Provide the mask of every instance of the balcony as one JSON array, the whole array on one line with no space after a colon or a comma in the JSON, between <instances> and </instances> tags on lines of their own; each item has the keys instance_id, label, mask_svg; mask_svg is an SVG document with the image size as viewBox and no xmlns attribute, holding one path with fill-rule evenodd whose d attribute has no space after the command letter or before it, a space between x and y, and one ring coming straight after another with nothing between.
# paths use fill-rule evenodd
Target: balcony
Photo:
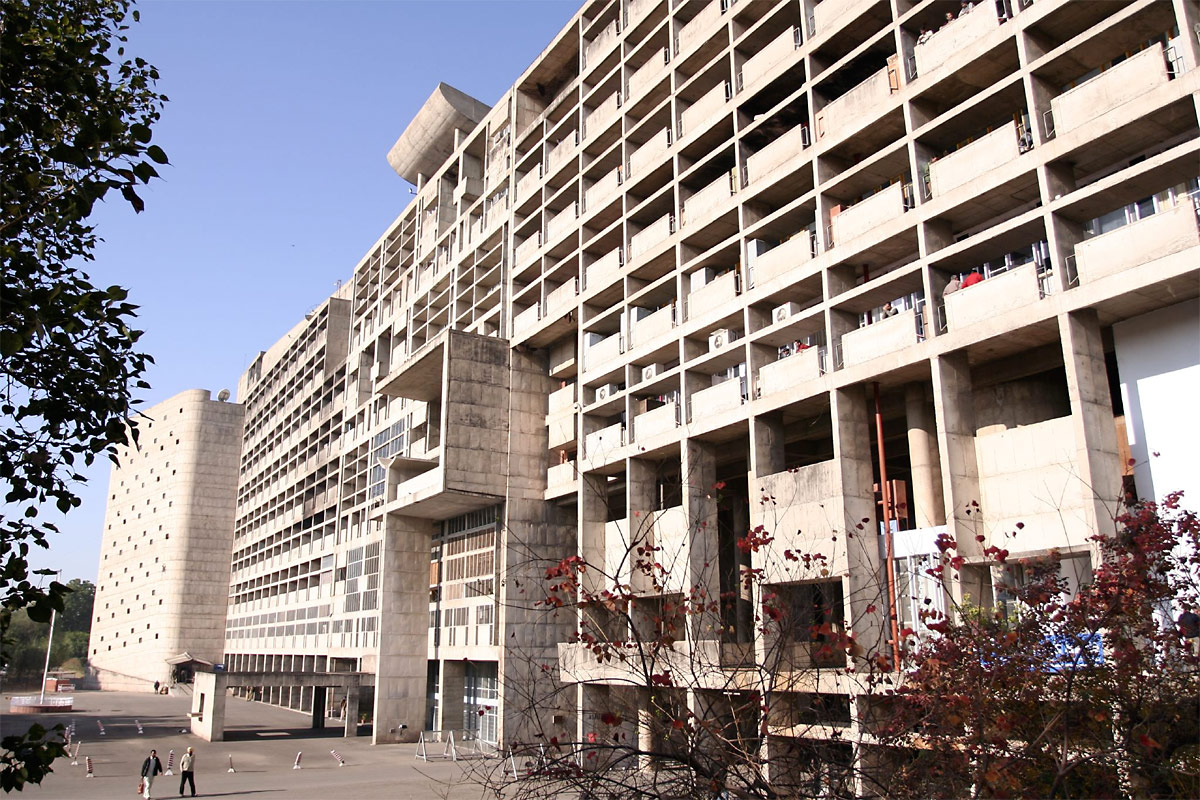
<instances>
[{"instance_id":1,"label":"balcony","mask_svg":"<svg viewBox=\"0 0 1200 800\"><path fill-rule=\"evenodd\" d=\"M706 40L719 27L723 19L723 0L711 0L704 8L684 26L679 30L676 41L676 54L686 53Z\"/></svg>"},{"instance_id":2,"label":"balcony","mask_svg":"<svg viewBox=\"0 0 1200 800\"><path fill-rule=\"evenodd\" d=\"M693 227L697 227L704 221L729 205L729 200L736 190L736 169L721 176L682 201L680 217L680 228L687 226L690 222Z\"/></svg>"},{"instance_id":3,"label":"balcony","mask_svg":"<svg viewBox=\"0 0 1200 800\"><path fill-rule=\"evenodd\" d=\"M669 50L665 48L660 52L654 55L629 76L626 97L631 101L638 98L662 78L666 73L669 62Z\"/></svg>"},{"instance_id":4,"label":"balcony","mask_svg":"<svg viewBox=\"0 0 1200 800\"><path fill-rule=\"evenodd\" d=\"M840 141L854 131L861 129L879 117L892 94L898 90L898 74L889 66L880 70L817 112L816 119L817 140Z\"/></svg>"},{"instance_id":5,"label":"balcony","mask_svg":"<svg viewBox=\"0 0 1200 800\"><path fill-rule=\"evenodd\" d=\"M727 81L721 81L694 102L680 114L680 137L685 136L694 132L706 129L727 113L727 104L730 97L730 91Z\"/></svg>"},{"instance_id":6,"label":"balcony","mask_svg":"<svg viewBox=\"0 0 1200 800\"><path fill-rule=\"evenodd\" d=\"M801 124L790 130L747 158L745 167L747 186L770 177L774 170L798 158L803 150L809 146L809 132L806 125Z\"/></svg>"},{"instance_id":7,"label":"balcony","mask_svg":"<svg viewBox=\"0 0 1200 800\"><path fill-rule=\"evenodd\" d=\"M585 272L585 283L584 290L589 291L595 291L608 286L620 279L623 262L623 253L621 248L616 248L586 267Z\"/></svg>"},{"instance_id":8,"label":"balcony","mask_svg":"<svg viewBox=\"0 0 1200 800\"><path fill-rule=\"evenodd\" d=\"M618 21L614 20L601 30L593 40L584 46L583 55L583 60L585 68L589 69L599 64L603 59L619 41L620 29Z\"/></svg>"},{"instance_id":9,"label":"balcony","mask_svg":"<svg viewBox=\"0 0 1200 800\"><path fill-rule=\"evenodd\" d=\"M619 193L622 183L621 169L617 167L606 174L585 190L584 195L584 212L590 212L602 207L610 198Z\"/></svg>"},{"instance_id":10,"label":"balcony","mask_svg":"<svg viewBox=\"0 0 1200 800\"><path fill-rule=\"evenodd\" d=\"M1054 135L1060 136L1106 114L1114 108L1143 96L1168 81L1167 65L1162 44L1156 44L1054 98L1051 102Z\"/></svg>"},{"instance_id":11,"label":"balcony","mask_svg":"<svg viewBox=\"0 0 1200 800\"><path fill-rule=\"evenodd\" d=\"M618 90L612 94L597 106L585 117L584 126L584 137L594 137L604 130L619 116L622 103L621 94Z\"/></svg>"},{"instance_id":12,"label":"balcony","mask_svg":"<svg viewBox=\"0 0 1200 800\"><path fill-rule=\"evenodd\" d=\"M1021 523L1024 536L1031 536L1039 549L1078 545L1094 534L1087 522L1087 507L1094 499L1093 490L1082 481L1077 458L1077 446L1072 418L1068 416L978 435L975 440L984 536L1007 537ZM1098 489L1101 497L1114 499L1117 487Z\"/></svg>"},{"instance_id":13,"label":"balcony","mask_svg":"<svg viewBox=\"0 0 1200 800\"><path fill-rule=\"evenodd\" d=\"M929 188L931 197L939 197L958 187L970 182L993 169L1015 161L1020 154L1019 138L1016 123L1010 122L946 156L929 164Z\"/></svg>"},{"instance_id":14,"label":"balcony","mask_svg":"<svg viewBox=\"0 0 1200 800\"><path fill-rule=\"evenodd\" d=\"M576 478L576 464L568 463L551 465L547 472L547 486L544 497L548 500L574 493L577 489Z\"/></svg>"},{"instance_id":15,"label":"balcony","mask_svg":"<svg viewBox=\"0 0 1200 800\"><path fill-rule=\"evenodd\" d=\"M627 647L618 646L616 651L622 655L602 661L597 658L590 645L579 643L558 643L558 663L561 680L575 684L587 683L642 686L647 685L652 675L668 672L697 687L718 690L730 687L729 677L720 669L721 660L720 643L714 640L699 640L690 643L680 640L667 647L655 647L652 641L634 642Z\"/></svg>"},{"instance_id":16,"label":"balcony","mask_svg":"<svg viewBox=\"0 0 1200 800\"><path fill-rule=\"evenodd\" d=\"M921 315L913 308L844 334L841 339L842 365L848 367L866 362L879 356L900 351L923 340Z\"/></svg>"},{"instance_id":17,"label":"balcony","mask_svg":"<svg viewBox=\"0 0 1200 800\"><path fill-rule=\"evenodd\" d=\"M630 0L628 7L628 12L627 17L628 23L627 27L631 29L641 22L645 15L658 4L659 0Z\"/></svg>"},{"instance_id":18,"label":"balcony","mask_svg":"<svg viewBox=\"0 0 1200 800\"><path fill-rule=\"evenodd\" d=\"M545 302L545 318L555 318L574 308L577 295L579 282L577 278L569 278L561 285L547 294Z\"/></svg>"},{"instance_id":19,"label":"balcony","mask_svg":"<svg viewBox=\"0 0 1200 800\"><path fill-rule=\"evenodd\" d=\"M664 128L651 137L647 142L643 144L629 155L629 176L639 175L649 170L664 158L669 150L672 142L672 136L669 128Z\"/></svg>"},{"instance_id":20,"label":"balcony","mask_svg":"<svg viewBox=\"0 0 1200 800\"><path fill-rule=\"evenodd\" d=\"M1075 246L1075 261L1078 278L1083 283L1094 281L1149 262L1186 250L1200 247L1200 229L1192 200L1184 199L1171 208L1109 232L1086 240Z\"/></svg>"},{"instance_id":21,"label":"balcony","mask_svg":"<svg viewBox=\"0 0 1200 800\"><path fill-rule=\"evenodd\" d=\"M818 347L809 347L790 356L765 365L759 369L757 385L759 398L768 398L779 393L796 389L817 380L821 377L821 369L820 352Z\"/></svg>"},{"instance_id":22,"label":"balcony","mask_svg":"<svg viewBox=\"0 0 1200 800\"><path fill-rule=\"evenodd\" d=\"M791 60L800 46L802 36L798 27L790 27L744 62L740 76L739 91L745 91L753 87L777 69L781 65Z\"/></svg>"},{"instance_id":23,"label":"balcony","mask_svg":"<svg viewBox=\"0 0 1200 800\"><path fill-rule=\"evenodd\" d=\"M761 477L754 484L758 497L771 497L772 503L751 503L751 526L760 526L775 539L770 546L753 554L752 567L764 570L764 580L768 583L788 582L825 577L818 573L824 568L834 575L846 570L846 548L837 546L831 539L836 536L841 540L852 523L846 519L845 499L840 489L841 483L837 462L828 460ZM810 566L786 558L785 551L806 554L822 554L829 560L825 563L815 562Z\"/></svg>"},{"instance_id":24,"label":"balcony","mask_svg":"<svg viewBox=\"0 0 1200 800\"><path fill-rule=\"evenodd\" d=\"M543 238L540 231L527 238L514 248L513 257L514 264L518 269L526 266L534 261L543 243Z\"/></svg>"},{"instance_id":25,"label":"balcony","mask_svg":"<svg viewBox=\"0 0 1200 800\"><path fill-rule=\"evenodd\" d=\"M696 422L703 416L708 416L739 407L744 401L743 382L737 378L728 380L692 393L689 399L689 421Z\"/></svg>"},{"instance_id":26,"label":"balcony","mask_svg":"<svg viewBox=\"0 0 1200 800\"><path fill-rule=\"evenodd\" d=\"M735 301L740 291L740 277L737 270L731 270L689 293L686 298L686 319L691 320L698 319L715 310L726 310L729 304Z\"/></svg>"},{"instance_id":27,"label":"balcony","mask_svg":"<svg viewBox=\"0 0 1200 800\"><path fill-rule=\"evenodd\" d=\"M810 22L810 36L825 35L839 28L853 18L853 13L858 6L866 6L870 4L861 0L823 0L814 7Z\"/></svg>"},{"instance_id":28,"label":"balcony","mask_svg":"<svg viewBox=\"0 0 1200 800\"><path fill-rule=\"evenodd\" d=\"M514 315L512 322L513 334L514 338L519 338L526 333L535 328L541 317L541 313L540 304L537 303L524 310Z\"/></svg>"},{"instance_id":29,"label":"balcony","mask_svg":"<svg viewBox=\"0 0 1200 800\"><path fill-rule=\"evenodd\" d=\"M541 164L538 164L518 180L515 189L515 198L518 202L526 199L536 194L540 188L543 175L543 168Z\"/></svg>"},{"instance_id":30,"label":"balcony","mask_svg":"<svg viewBox=\"0 0 1200 800\"><path fill-rule=\"evenodd\" d=\"M947 327L951 330L963 330L974 324L983 323L1017 309L1026 307L1039 301L1043 296L1036 264L1030 263L1012 269L971 286L960 289L944 297Z\"/></svg>"},{"instance_id":31,"label":"balcony","mask_svg":"<svg viewBox=\"0 0 1200 800\"><path fill-rule=\"evenodd\" d=\"M550 218L546 224L546 242L554 243L571 231L577 230L578 212L578 203L572 203Z\"/></svg>"},{"instance_id":32,"label":"balcony","mask_svg":"<svg viewBox=\"0 0 1200 800\"><path fill-rule=\"evenodd\" d=\"M630 250L631 258L635 258L646 253L657 245L670 238L675 230L675 219L673 214L667 214L651 223L641 230L630 237Z\"/></svg>"},{"instance_id":33,"label":"balcony","mask_svg":"<svg viewBox=\"0 0 1200 800\"><path fill-rule=\"evenodd\" d=\"M552 415L574 410L576 384L569 384L548 394L548 415Z\"/></svg>"},{"instance_id":34,"label":"balcony","mask_svg":"<svg viewBox=\"0 0 1200 800\"><path fill-rule=\"evenodd\" d=\"M805 229L777 246L749 260L751 284L756 287L765 285L775 279L812 260L814 245L813 234Z\"/></svg>"},{"instance_id":35,"label":"balcony","mask_svg":"<svg viewBox=\"0 0 1200 800\"><path fill-rule=\"evenodd\" d=\"M589 346L585 351L585 369L592 371L618 358L622 352L622 336L618 333L613 333Z\"/></svg>"},{"instance_id":36,"label":"balcony","mask_svg":"<svg viewBox=\"0 0 1200 800\"><path fill-rule=\"evenodd\" d=\"M1000 27L1001 22L998 16L993 10L991 4L979 3L966 13L960 13L957 18L934 33L924 42L914 46L913 61L917 75L923 75L953 60L956 54L967 48L973 43Z\"/></svg>"},{"instance_id":37,"label":"balcony","mask_svg":"<svg viewBox=\"0 0 1200 800\"><path fill-rule=\"evenodd\" d=\"M552 414L547 416L548 438L548 449L553 450L563 447L575 442L577 438L577 417L572 408Z\"/></svg>"},{"instance_id":38,"label":"balcony","mask_svg":"<svg viewBox=\"0 0 1200 800\"><path fill-rule=\"evenodd\" d=\"M567 134L565 138L560 141L548 152L546 161L547 167L547 175L555 172L570 160L575 153L579 140L579 133L572 131Z\"/></svg>"},{"instance_id":39,"label":"balcony","mask_svg":"<svg viewBox=\"0 0 1200 800\"><path fill-rule=\"evenodd\" d=\"M625 426L621 423L616 423L586 435L584 443L584 452L588 460L594 463L604 461L625 445Z\"/></svg>"},{"instance_id":40,"label":"balcony","mask_svg":"<svg viewBox=\"0 0 1200 800\"><path fill-rule=\"evenodd\" d=\"M638 319L631 319L630 332L631 347L643 346L668 333L673 329L676 323L675 304L674 302Z\"/></svg>"},{"instance_id":41,"label":"balcony","mask_svg":"<svg viewBox=\"0 0 1200 800\"><path fill-rule=\"evenodd\" d=\"M907 191L910 185L897 182L878 192L856 203L832 218L830 223L832 244L844 244L864 234L877 229L886 223L903 215L908 207Z\"/></svg>"},{"instance_id":42,"label":"balcony","mask_svg":"<svg viewBox=\"0 0 1200 800\"><path fill-rule=\"evenodd\" d=\"M676 430L680 423L680 412L679 405L675 402L670 402L634 417L632 430L634 442L642 443L656 436Z\"/></svg>"}]
</instances>

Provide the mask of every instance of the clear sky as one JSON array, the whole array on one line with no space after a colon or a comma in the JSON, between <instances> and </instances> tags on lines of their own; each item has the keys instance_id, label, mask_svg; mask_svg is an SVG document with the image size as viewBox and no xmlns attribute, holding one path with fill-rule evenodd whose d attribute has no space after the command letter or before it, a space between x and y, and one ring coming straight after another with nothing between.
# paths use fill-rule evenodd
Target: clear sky
<instances>
[{"instance_id":1,"label":"clear sky","mask_svg":"<svg viewBox=\"0 0 1200 800\"><path fill-rule=\"evenodd\" d=\"M171 99L153 136L172 162L143 194L147 209L139 216L113 200L93 217L104 241L88 271L97 285L119 284L130 288L132 302L139 304L144 348L157 362L147 377L153 389L139 394L149 406L189 388L234 390L243 368L335 289L411 199L408 185L387 166L386 153L440 80L493 105L581 7L573 0L467 2L463 0L289 1L142 0L142 23L132 25L131 50L160 68L159 90ZM106 461L90 470L83 506L57 521L63 533L30 559L39 568L61 569L64 578L96 579L109 469Z\"/></svg>"}]
</instances>

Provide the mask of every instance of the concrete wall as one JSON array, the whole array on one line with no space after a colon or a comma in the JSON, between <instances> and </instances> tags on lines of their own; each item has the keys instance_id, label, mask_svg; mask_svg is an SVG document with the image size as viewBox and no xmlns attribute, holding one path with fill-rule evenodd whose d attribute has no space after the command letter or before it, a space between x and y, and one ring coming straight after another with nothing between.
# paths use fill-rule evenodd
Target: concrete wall
<instances>
[{"instance_id":1,"label":"concrete wall","mask_svg":"<svg viewBox=\"0 0 1200 800\"><path fill-rule=\"evenodd\" d=\"M1136 462L1134 473L1139 494L1148 499L1160 500L1167 492L1184 491L1184 506L1200 512L1200 471L1196 467L1196 453L1200 452L1200 426L1179 422L1194 419L1194 406L1200 388L1200 301L1190 300L1118 323L1113 328L1130 451Z\"/></svg>"}]
</instances>

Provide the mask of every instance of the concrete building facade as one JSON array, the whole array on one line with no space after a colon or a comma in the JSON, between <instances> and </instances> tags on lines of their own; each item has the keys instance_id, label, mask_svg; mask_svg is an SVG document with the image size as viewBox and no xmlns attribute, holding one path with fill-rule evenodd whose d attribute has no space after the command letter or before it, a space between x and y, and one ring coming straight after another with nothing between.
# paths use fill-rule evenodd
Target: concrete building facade
<instances>
[{"instance_id":1,"label":"concrete building facade","mask_svg":"<svg viewBox=\"0 0 1200 800\"><path fill-rule=\"evenodd\" d=\"M1123 490L1165 491L1127 465L1152 429L1119 386L1170 374L1172 394L1195 382L1196 298L1200 291L1198 10L1193 0L834 0L599 0L588 2L493 108L440 86L387 157L417 197L371 248L343 287L251 366L239 389L246 415L225 649L231 671L360 674L359 715L373 721L376 742L397 741L423 729L466 730L489 742L590 741L600 713L620 706L627 735L655 744L644 665L596 661L592 647L569 642L581 626L618 642L652 638L673 606L699 589L722 603L680 622L671 652L650 663L677 676L671 701L706 717L727 717L739 694L770 699L764 752L803 773L803 742L867 735L871 699L835 672L847 665L799 635L768 640L753 622L765 595L784 599L806 631L818 610L874 651L891 647L890 602L902 626L920 628L919 610L955 599L1000 603L983 549L1003 545L1013 560L1061 551L1068 580L1087 580L1094 554L1087 537L1112 529L1111 514ZM584 590L632 592L631 615L546 609L546 569L573 555L589 565ZM955 537L967 562L951 599L924 578L943 534ZM341 704L306 678L291 689L274 680L260 696L298 709ZM771 548L738 547L751 529L771 533ZM648 551L662 566L638 567Z\"/></svg>"},{"instance_id":2,"label":"concrete building facade","mask_svg":"<svg viewBox=\"0 0 1200 800\"><path fill-rule=\"evenodd\" d=\"M207 390L188 390L137 414L138 443L121 448L111 473L88 657L93 676L103 689L140 690L181 677L176 670L220 663L224 654L229 557L241 442L243 406L212 398Z\"/></svg>"}]
</instances>

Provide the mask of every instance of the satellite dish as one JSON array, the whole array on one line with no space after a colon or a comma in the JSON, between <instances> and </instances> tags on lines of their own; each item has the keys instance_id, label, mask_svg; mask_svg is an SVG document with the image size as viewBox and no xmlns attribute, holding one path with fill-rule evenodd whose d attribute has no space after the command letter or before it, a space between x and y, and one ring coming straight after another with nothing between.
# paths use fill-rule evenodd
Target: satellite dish
<instances>
[{"instance_id":1,"label":"satellite dish","mask_svg":"<svg viewBox=\"0 0 1200 800\"><path fill-rule=\"evenodd\" d=\"M226 402L230 397L230 391L227 389L222 389L218 394L218 400L221 402Z\"/></svg>"}]
</instances>

